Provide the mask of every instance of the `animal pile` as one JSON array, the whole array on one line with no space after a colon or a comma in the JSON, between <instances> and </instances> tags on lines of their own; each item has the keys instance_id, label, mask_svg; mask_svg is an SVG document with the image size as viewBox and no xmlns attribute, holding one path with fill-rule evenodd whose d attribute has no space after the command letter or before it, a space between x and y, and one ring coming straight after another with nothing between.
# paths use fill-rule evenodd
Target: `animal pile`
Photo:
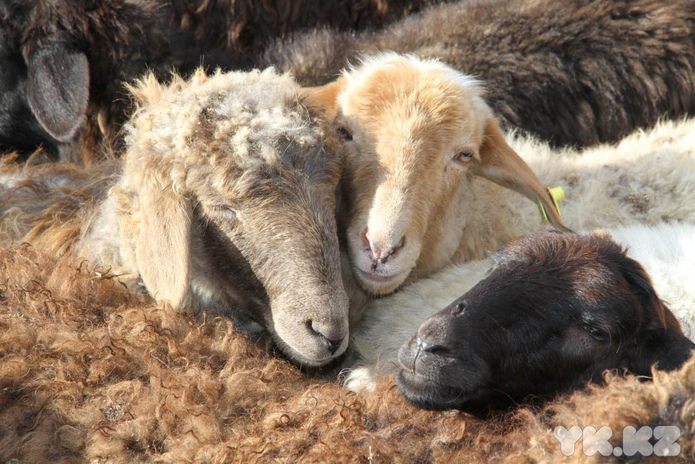
<instances>
[{"instance_id":1,"label":"animal pile","mask_svg":"<svg viewBox=\"0 0 695 464\"><path fill-rule=\"evenodd\" d=\"M695 458L695 359L695 119L688 117L695 108L695 9L692 2L508 0L433 4L428 0L329 2L317 9L308 2L178 1L7 1L0 6L0 355L0 462L551 462L587 451L575 429L608 427L614 432L596 449L604 457L619 452ZM654 431L650 450L623 448L624 428ZM565 198L560 202L549 187L563 187ZM680 431L665 437L657 426Z\"/></svg>"}]
</instances>

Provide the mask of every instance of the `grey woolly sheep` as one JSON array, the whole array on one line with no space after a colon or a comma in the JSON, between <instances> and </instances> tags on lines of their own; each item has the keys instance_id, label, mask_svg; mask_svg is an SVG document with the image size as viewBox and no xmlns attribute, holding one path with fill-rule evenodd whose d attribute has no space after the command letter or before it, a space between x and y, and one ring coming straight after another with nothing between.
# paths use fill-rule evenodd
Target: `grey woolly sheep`
<instances>
[{"instance_id":1,"label":"grey woolly sheep","mask_svg":"<svg viewBox=\"0 0 695 464\"><path fill-rule=\"evenodd\" d=\"M133 120L128 123L124 159L88 169L65 166L20 167L6 163L1 176L0 204L3 234L57 254L69 252L110 270L135 293L146 293L156 300L167 300L175 310L196 312L206 309L238 319L248 331L266 328L284 353L299 364L314 366L329 363L344 351L348 342L348 302L342 282L335 219L335 193L343 165L331 133L325 134L321 120L312 120L299 99L299 88L288 75L279 76L272 71L218 74L208 78L201 69L188 82L176 77L170 85L159 84L151 74L131 89L139 103Z\"/></svg>"}]
</instances>

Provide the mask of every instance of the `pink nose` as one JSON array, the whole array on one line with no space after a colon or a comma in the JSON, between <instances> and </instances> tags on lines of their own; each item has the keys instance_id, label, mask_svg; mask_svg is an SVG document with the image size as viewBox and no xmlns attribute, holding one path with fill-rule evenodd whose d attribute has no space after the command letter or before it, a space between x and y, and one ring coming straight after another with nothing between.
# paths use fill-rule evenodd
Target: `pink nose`
<instances>
[{"instance_id":1,"label":"pink nose","mask_svg":"<svg viewBox=\"0 0 695 464\"><path fill-rule=\"evenodd\" d=\"M362 240L365 247L369 247L371 258L374 263L385 264L389 258L396 254L399 250L405 246L405 236L402 237L396 244L383 246L383 244L377 243L370 238L368 230L365 230L362 235Z\"/></svg>"}]
</instances>

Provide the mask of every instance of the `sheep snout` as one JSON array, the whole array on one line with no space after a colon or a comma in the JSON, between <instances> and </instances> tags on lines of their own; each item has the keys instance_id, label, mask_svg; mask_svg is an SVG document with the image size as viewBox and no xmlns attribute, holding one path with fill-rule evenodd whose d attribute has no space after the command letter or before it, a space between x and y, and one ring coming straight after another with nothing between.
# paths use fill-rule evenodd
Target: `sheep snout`
<instances>
[{"instance_id":1,"label":"sheep snout","mask_svg":"<svg viewBox=\"0 0 695 464\"><path fill-rule=\"evenodd\" d=\"M316 367L326 365L344 353L347 348L349 339L349 327L347 301L341 301L320 300L312 302L309 307L299 308L295 306L283 307L277 307L273 309L273 321L275 336L278 345L287 357L305 366Z\"/></svg>"},{"instance_id":2,"label":"sheep snout","mask_svg":"<svg viewBox=\"0 0 695 464\"><path fill-rule=\"evenodd\" d=\"M371 254L371 258L373 262L373 270L380 264L385 264L388 260L391 257L405 245L405 236L403 236L394 244L386 244L375 241L370 236L368 230L363 231L363 243L366 243Z\"/></svg>"},{"instance_id":3,"label":"sheep snout","mask_svg":"<svg viewBox=\"0 0 695 464\"><path fill-rule=\"evenodd\" d=\"M384 220L384 215L374 214L377 220L356 221L355 225L348 230L348 239L351 261L358 283L369 292L376 295L388 293L394 290L403 283L416 263L422 247L414 226L406 221L397 221L396 225ZM392 215L401 218L406 214ZM359 223L365 224L360 228Z\"/></svg>"},{"instance_id":4,"label":"sheep snout","mask_svg":"<svg viewBox=\"0 0 695 464\"><path fill-rule=\"evenodd\" d=\"M328 324L323 324L317 321L307 320L307 326L310 330L310 333L326 346L331 355L334 355L343 344L346 339L344 332L341 328L337 328Z\"/></svg>"}]
</instances>

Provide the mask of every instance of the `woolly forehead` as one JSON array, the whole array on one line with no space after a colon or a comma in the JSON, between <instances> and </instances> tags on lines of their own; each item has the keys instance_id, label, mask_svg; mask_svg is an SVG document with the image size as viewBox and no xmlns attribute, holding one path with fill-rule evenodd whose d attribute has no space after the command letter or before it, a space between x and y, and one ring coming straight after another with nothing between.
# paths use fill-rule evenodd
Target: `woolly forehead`
<instances>
[{"instance_id":1,"label":"woolly forehead","mask_svg":"<svg viewBox=\"0 0 695 464\"><path fill-rule=\"evenodd\" d=\"M513 289L517 297L525 293L537 298L536 293L543 293L548 299L552 293L564 297L577 297L583 302L577 308L588 308L581 316L588 321L597 318L606 321L617 318L618 313L602 310L605 305L623 301L631 294L629 279L629 274L646 276L641 266L628 257L621 246L609 239L592 235L584 236L551 232L525 236L512 241L492 257L494 263L491 273L496 275L506 285ZM618 305L623 309L632 312L637 309L637 305Z\"/></svg>"},{"instance_id":2,"label":"woolly forehead","mask_svg":"<svg viewBox=\"0 0 695 464\"><path fill-rule=\"evenodd\" d=\"M338 97L339 106L348 123L351 118L359 119L359 127L389 132L398 131L438 141L455 141L459 144L477 148L482 142L484 121L493 115L482 99L483 91L480 82L449 67L441 62L433 60L422 60L415 57L387 53L365 58L361 66L344 72L345 89ZM381 140L389 140L379 133L375 138Z\"/></svg>"},{"instance_id":3,"label":"woolly forehead","mask_svg":"<svg viewBox=\"0 0 695 464\"><path fill-rule=\"evenodd\" d=\"M233 181L243 173L247 178L254 172L266 177L269 173L280 175L286 170L290 176L300 170L310 178L325 173L328 178L337 180L341 160L333 155L333 145L320 126L310 119L309 114L297 99L298 87L288 75L279 76L270 68L265 71L217 73L209 78L200 70L187 82L176 77L169 86L160 85L152 76L148 76L131 89L141 106L129 126L127 140L130 147L128 159L144 147L150 162L160 170L169 163L174 188L183 188L189 176L207 175L221 183Z\"/></svg>"},{"instance_id":4,"label":"woolly forehead","mask_svg":"<svg viewBox=\"0 0 695 464\"><path fill-rule=\"evenodd\" d=\"M617 262L622 258L626 258L625 251L622 247L613 241L603 236L589 235L579 235L571 233L545 232L522 236L510 242L493 255L494 268L513 264L518 262L524 264L539 263L543 266L565 265L572 266L590 265L599 261L610 262Z\"/></svg>"}]
</instances>

